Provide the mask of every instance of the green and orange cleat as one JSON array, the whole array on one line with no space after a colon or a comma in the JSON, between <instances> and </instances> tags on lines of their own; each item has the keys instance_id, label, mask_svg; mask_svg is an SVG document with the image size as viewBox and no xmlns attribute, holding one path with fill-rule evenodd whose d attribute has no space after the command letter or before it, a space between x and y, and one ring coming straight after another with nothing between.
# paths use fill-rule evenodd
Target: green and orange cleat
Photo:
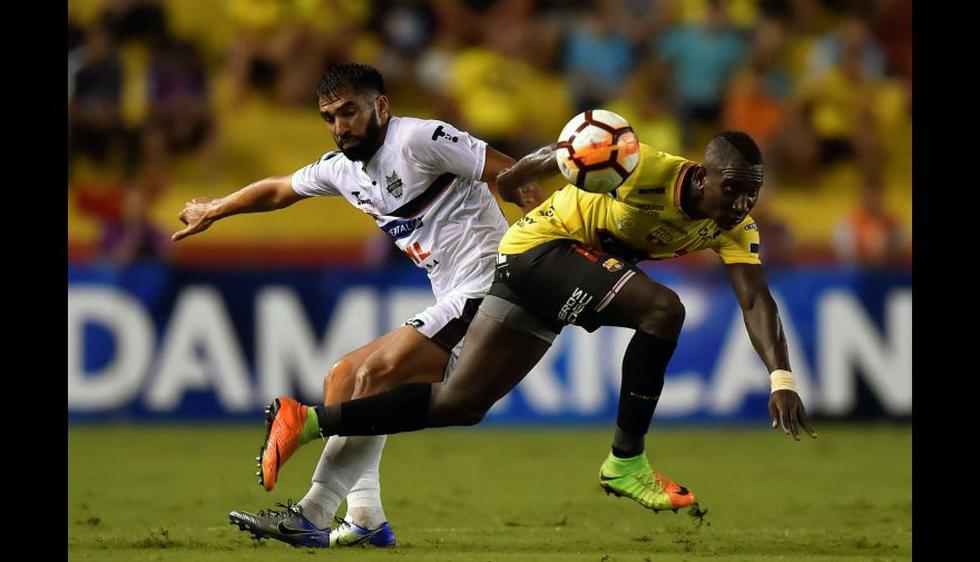
<instances>
[{"instance_id":1,"label":"green and orange cleat","mask_svg":"<svg viewBox=\"0 0 980 562\"><path fill-rule=\"evenodd\" d=\"M600 485L607 494L632 499L644 507L654 511L671 510L676 513L679 509L689 507L699 510L693 493L687 488L677 484L662 474L653 470L650 466L645 453L629 458L618 458L610 453L599 470Z\"/></svg>"},{"instance_id":2,"label":"green and orange cleat","mask_svg":"<svg viewBox=\"0 0 980 562\"><path fill-rule=\"evenodd\" d=\"M260 454L256 459L259 470L256 474L260 485L270 492L275 486L281 468L301 445L320 435L315 413L310 414L312 409L288 397L278 397L265 409L266 437L260 449Z\"/></svg>"}]
</instances>

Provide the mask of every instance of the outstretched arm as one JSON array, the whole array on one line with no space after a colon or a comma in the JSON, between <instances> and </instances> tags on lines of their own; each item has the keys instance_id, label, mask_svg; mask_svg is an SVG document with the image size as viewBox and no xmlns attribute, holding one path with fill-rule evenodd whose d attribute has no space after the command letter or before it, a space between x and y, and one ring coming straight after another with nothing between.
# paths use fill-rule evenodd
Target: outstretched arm
<instances>
[{"instance_id":1,"label":"outstretched arm","mask_svg":"<svg viewBox=\"0 0 980 562\"><path fill-rule=\"evenodd\" d=\"M520 205L527 211L536 206L543 200L537 182L549 179L561 173L557 163L555 145L551 144L543 147L523 157L515 164L500 172L496 179L498 189L505 200L514 200L507 197L519 197L532 200L533 204L528 206Z\"/></svg>"},{"instance_id":2,"label":"outstretched arm","mask_svg":"<svg viewBox=\"0 0 980 562\"><path fill-rule=\"evenodd\" d=\"M233 193L221 198L198 197L188 201L180 214L179 218L187 227L173 234L172 240L177 241L189 236L203 231L210 227L212 223L220 219L237 214L272 211L289 206L306 197L294 191L291 184L291 175L271 177L257 181Z\"/></svg>"},{"instance_id":3,"label":"outstretched arm","mask_svg":"<svg viewBox=\"0 0 980 562\"><path fill-rule=\"evenodd\" d=\"M802 426L811 437L816 438L816 434L809 425L803 404L793 385L786 342L776 304L770 293L761 265L755 264L736 263L727 265L726 269L743 313L743 317L751 342L769 371L773 387L769 403L769 411L773 427L781 426L784 432L798 440L798 426Z\"/></svg>"}]
</instances>

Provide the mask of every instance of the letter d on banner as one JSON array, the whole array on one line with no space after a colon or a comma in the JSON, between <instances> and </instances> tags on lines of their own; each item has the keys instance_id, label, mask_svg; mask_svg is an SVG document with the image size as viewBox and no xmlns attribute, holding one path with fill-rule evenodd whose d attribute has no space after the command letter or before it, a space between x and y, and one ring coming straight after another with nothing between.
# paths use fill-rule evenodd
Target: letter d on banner
<instances>
[{"instance_id":1,"label":"letter d on banner","mask_svg":"<svg viewBox=\"0 0 980 562\"><path fill-rule=\"evenodd\" d=\"M111 288L73 288L68 290L68 406L70 410L81 411L105 410L123 406L134 398L140 387L153 351L154 328L141 303L125 293ZM115 339L115 355L100 372L85 374L84 369L84 327L86 323L97 323L107 329Z\"/></svg>"}]
</instances>

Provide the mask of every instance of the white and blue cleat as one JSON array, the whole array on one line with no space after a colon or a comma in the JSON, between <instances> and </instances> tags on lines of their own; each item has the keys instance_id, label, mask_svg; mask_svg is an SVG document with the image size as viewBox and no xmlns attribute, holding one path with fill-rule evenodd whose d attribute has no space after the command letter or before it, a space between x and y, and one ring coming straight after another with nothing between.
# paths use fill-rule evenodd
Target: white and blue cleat
<instances>
[{"instance_id":1,"label":"white and blue cleat","mask_svg":"<svg viewBox=\"0 0 980 562\"><path fill-rule=\"evenodd\" d=\"M337 518L337 528L330 532L329 541L333 547L356 546L394 547L396 543L393 531L389 523L385 522L373 530L357 525L351 521Z\"/></svg>"}]
</instances>

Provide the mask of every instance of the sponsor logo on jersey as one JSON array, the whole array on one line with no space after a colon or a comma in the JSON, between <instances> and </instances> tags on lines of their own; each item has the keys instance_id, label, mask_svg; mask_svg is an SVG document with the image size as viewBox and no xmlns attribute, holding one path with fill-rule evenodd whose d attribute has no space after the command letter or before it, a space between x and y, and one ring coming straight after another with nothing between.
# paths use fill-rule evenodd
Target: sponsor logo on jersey
<instances>
[{"instance_id":1,"label":"sponsor logo on jersey","mask_svg":"<svg viewBox=\"0 0 980 562\"><path fill-rule=\"evenodd\" d=\"M760 245L757 243L750 243L749 249L750 253L753 253L758 254L760 250Z\"/></svg>"},{"instance_id":2,"label":"sponsor logo on jersey","mask_svg":"<svg viewBox=\"0 0 980 562\"><path fill-rule=\"evenodd\" d=\"M656 214L656 213L665 209L665 205L649 204L636 204L632 206L644 212Z\"/></svg>"},{"instance_id":3,"label":"sponsor logo on jersey","mask_svg":"<svg viewBox=\"0 0 980 562\"><path fill-rule=\"evenodd\" d=\"M665 187L661 187L649 188L639 188L638 193L642 195L651 194L665 194Z\"/></svg>"},{"instance_id":4,"label":"sponsor logo on jersey","mask_svg":"<svg viewBox=\"0 0 980 562\"><path fill-rule=\"evenodd\" d=\"M391 221L381 226L385 233L394 240L398 240L409 236L424 225L421 218L413 218L411 219L403 219Z\"/></svg>"},{"instance_id":5,"label":"sponsor logo on jersey","mask_svg":"<svg viewBox=\"0 0 980 562\"><path fill-rule=\"evenodd\" d=\"M744 230L748 231L749 230L757 230L758 232L758 224L753 222L744 226Z\"/></svg>"},{"instance_id":6,"label":"sponsor logo on jersey","mask_svg":"<svg viewBox=\"0 0 980 562\"><path fill-rule=\"evenodd\" d=\"M459 141L459 137L451 135L445 131L443 125L439 125L435 130L432 135L431 140L436 141L442 138L449 140L455 143Z\"/></svg>"},{"instance_id":7,"label":"sponsor logo on jersey","mask_svg":"<svg viewBox=\"0 0 980 562\"><path fill-rule=\"evenodd\" d=\"M569 324L574 324L578 317L584 309L593 299L593 297L580 288L576 287L572 294L567 300L558 313L558 319Z\"/></svg>"},{"instance_id":8,"label":"sponsor logo on jersey","mask_svg":"<svg viewBox=\"0 0 980 562\"><path fill-rule=\"evenodd\" d=\"M602 263L602 266L606 269L611 272L615 272L621 270L623 267L623 263L615 258L609 258Z\"/></svg>"},{"instance_id":9,"label":"sponsor logo on jersey","mask_svg":"<svg viewBox=\"0 0 980 562\"><path fill-rule=\"evenodd\" d=\"M393 171L391 176L385 175L387 191L392 195L397 198L401 197L403 193L403 182L399 176L398 176L396 171Z\"/></svg>"}]
</instances>

